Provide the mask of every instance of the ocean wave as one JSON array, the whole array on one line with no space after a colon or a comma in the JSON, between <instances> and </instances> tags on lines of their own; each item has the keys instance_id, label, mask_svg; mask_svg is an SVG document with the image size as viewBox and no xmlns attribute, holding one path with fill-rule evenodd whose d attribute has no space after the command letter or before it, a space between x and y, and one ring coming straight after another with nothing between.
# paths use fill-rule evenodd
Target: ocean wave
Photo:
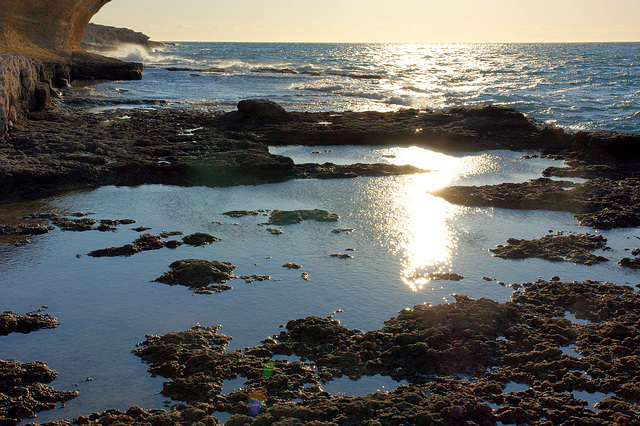
<instances>
[{"instance_id":1,"label":"ocean wave","mask_svg":"<svg viewBox=\"0 0 640 426\"><path fill-rule=\"evenodd\" d=\"M162 50L158 49L149 50L139 45L131 44L121 44L114 50L106 52L101 52L103 55L128 62L139 62L148 65L163 65L188 62L183 58L165 54Z\"/></svg>"}]
</instances>

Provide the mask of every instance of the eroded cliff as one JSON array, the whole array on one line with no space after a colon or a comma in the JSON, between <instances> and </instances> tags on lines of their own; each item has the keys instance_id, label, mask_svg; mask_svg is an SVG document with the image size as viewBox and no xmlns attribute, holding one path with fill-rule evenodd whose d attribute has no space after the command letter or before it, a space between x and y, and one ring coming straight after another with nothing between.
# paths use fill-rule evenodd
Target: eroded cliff
<instances>
[{"instance_id":1,"label":"eroded cliff","mask_svg":"<svg viewBox=\"0 0 640 426\"><path fill-rule=\"evenodd\" d=\"M74 52L81 51L80 40L86 26L94 15L107 3L112 0L59 0L55 1L37 0L3 0L0 10L0 48L6 52L41 58L58 58L70 57Z\"/></svg>"},{"instance_id":2,"label":"eroded cliff","mask_svg":"<svg viewBox=\"0 0 640 426\"><path fill-rule=\"evenodd\" d=\"M0 140L7 128L29 111L48 106L53 87L65 86L72 79L140 79L142 75L142 64L127 63L87 52L81 48L80 43L85 28L91 19L109 0L0 0Z\"/></svg>"}]
</instances>

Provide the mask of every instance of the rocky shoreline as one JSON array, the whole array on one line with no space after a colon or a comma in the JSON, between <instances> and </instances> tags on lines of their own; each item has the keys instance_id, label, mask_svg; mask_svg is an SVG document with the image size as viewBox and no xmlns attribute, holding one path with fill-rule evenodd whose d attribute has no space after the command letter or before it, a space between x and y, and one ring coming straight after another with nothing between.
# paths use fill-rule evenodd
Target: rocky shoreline
<instances>
[{"instance_id":1,"label":"rocky shoreline","mask_svg":"<svg viewBox=\"0 0 640 426\"><path fill-rule=\"evenodd\" d=\"M233 415L226 424L483 424L639 424L637 329L640 298L633 288L595 281L561 282L556 278L518 285L511 302L502 303L456 295L456 303L403 310L380 329L366 332L346 329L330 318L309 317L290 321L283 332L265 340L262 345L235 352L225 351L231 337L218 333L217 327L198 327L161 336L150 336L133 352L150 365L149 371L166 379L162 394L179 402L168 411L134 406L124 412L113 410L49 424L218 424L215 413L226 412ZM291 113L266 100L242 101L236 112L220 113L178 109L134 110L97 114L59 109L35 113L12 127L0 145L0 174L6 201L36 198L78 188L149 183L214 186L283 181L296 178L339 178L425 172L414 168L382 165L295 164L290 158L269 154L268 145L309 144L420 144L434 147L467 150L510 149L565 159L571 167L547 170L544 174L592 178L581 184L544 177L526 183L446 188L435 193L453 203L524 209L558 209L574 212L582 224L602 229L637 226L637 156L632 155L638 135L571 133L536 122L511 109L499 107L462 108L439 112L408 110L391 113ZM76 394L56 391L45 385L56 376L46 366L3 363L3 376L11 386L1 392L8 398L0 404L0 421L10 425L52 406L50 401L65 402ZM589 252L606 248L606 239L597 235L557 233L529 241L512 239L492 250L494 255L512 259L531 257L591 264L607 260ZM224 283L230 279L263 280L268 276L235 277L230 263L187 259L174 262L158 282L186 285L198 293L214 293L232 289ZM53 225L70 230L114 230L118 225L135 223L130 219L96 221L79 212L76 217L32 216L28 222L0 227L5 235L18 237L47 232L52 228L31 220L49 220ZM323 383L342 376L357 378L379 374L408 382L391 392L378 392L362 397L333 396L322 390ZM181 231L159 235L143 234L130 245L97 250L88 255L129 256L140 251L216 242L216 236L192 234L179 240L162 240ZM270 213L267 224L284 225L310 220L335 221L338 215L321 210L279 211L226 211L228 218ZM8 311L0 318L8 332L26 330L21 324L43 320L32 329L56 327L55 318L33 313L23 318ZM579 392L600 392L603 396L595 411L585 406ZM245 378L242 389L222 396L222 380ZM526 390L510 391L512 382L526 386ZM456 273L431 279L463 279ZM584 147L601 151L599 156L584 151ZM627 259L625 266L636 268L635 259ZM584 321L567 320L569 313ZM584 140L601 142L584 146ZM29 402L18 396L27 393Z\"/></svg>"}]
</instances>

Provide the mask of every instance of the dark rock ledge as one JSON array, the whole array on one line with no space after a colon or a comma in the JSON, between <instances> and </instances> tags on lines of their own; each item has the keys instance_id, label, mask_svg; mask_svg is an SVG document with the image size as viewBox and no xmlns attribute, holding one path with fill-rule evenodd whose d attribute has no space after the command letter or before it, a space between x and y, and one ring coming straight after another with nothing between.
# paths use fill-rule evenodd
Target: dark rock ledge
<instances>
[{"instance_id":1,"label":"dark rock ledge","mask_svg":"<svg viewBox=\"0 0 640 426\"><path fill-rule=\"evenodd\" d=\"M236 112L218 113L179 109L144 111L127 111L128 118L117 112L97 114L62 109L35 113L12 127L0 147L0 189L6 194L3 200L41 197L65 190L110 184L129 185L152 183L217 186L274 182L298 178L344 178L360 176L381 176L422 172L415 167L384 164L337 165L333 164L295 164L290 158L269 154L268 145L304 144L309 145L363 144L420 144L438 149L463 150L507 149L543 152L547 155L564 156L578 162L624 158L628 167L632 163L635 135L613 135L609 139L601 132L572 134L536 121L512 109L496 106L457 108L445 111L427 111L407 110L385 113L370 112L333 114L288 112L268 100L241 101ZM581 152L583 142L596 151L598 146L611 155L589 156ZM552 208L579 211L582 200L568 199L567 204ZM560 183L560 187L547 189L553 196L565 188ZM317 122L332 122L320 127ZM605 169L613 173L611 163Z\"/></svg>"}]
</instances>

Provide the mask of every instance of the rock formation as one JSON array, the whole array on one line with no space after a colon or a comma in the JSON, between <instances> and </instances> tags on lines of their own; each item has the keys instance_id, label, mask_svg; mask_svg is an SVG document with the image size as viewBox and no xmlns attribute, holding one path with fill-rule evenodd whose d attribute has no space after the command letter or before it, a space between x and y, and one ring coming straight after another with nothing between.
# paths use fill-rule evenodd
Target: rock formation
<instances>
[{"instance_id":1,"label":"rock formation","mask_svg":"<svg viewBox=\"0 0 640 426\"><path fill-rule=\"evenodd\" d=\"M0 9L0 139L4 134L6 129L27 112L49 106L52 87L64 86L72 79L141 79L143 65L128 63L86 52L80 47L80 40L89 21L109 0L59 0L54 2L42 0L3 0Z\"/></svg>"},{"instance_id":2,"label":"rock formation","mask_svg":"<svg viewBox=\"0 0 640 426\"><path fill-rule=\"evenodd\" d=\"M81 39L80 44L83 49L94 51L107 51L116 49L119 45L126 44L133 44L148 49L164 46L164 43L151 41L149 36L139 32L126 28L119 28L91 23L89 23L86 27Z\"/></svg>"}]
</instances>

